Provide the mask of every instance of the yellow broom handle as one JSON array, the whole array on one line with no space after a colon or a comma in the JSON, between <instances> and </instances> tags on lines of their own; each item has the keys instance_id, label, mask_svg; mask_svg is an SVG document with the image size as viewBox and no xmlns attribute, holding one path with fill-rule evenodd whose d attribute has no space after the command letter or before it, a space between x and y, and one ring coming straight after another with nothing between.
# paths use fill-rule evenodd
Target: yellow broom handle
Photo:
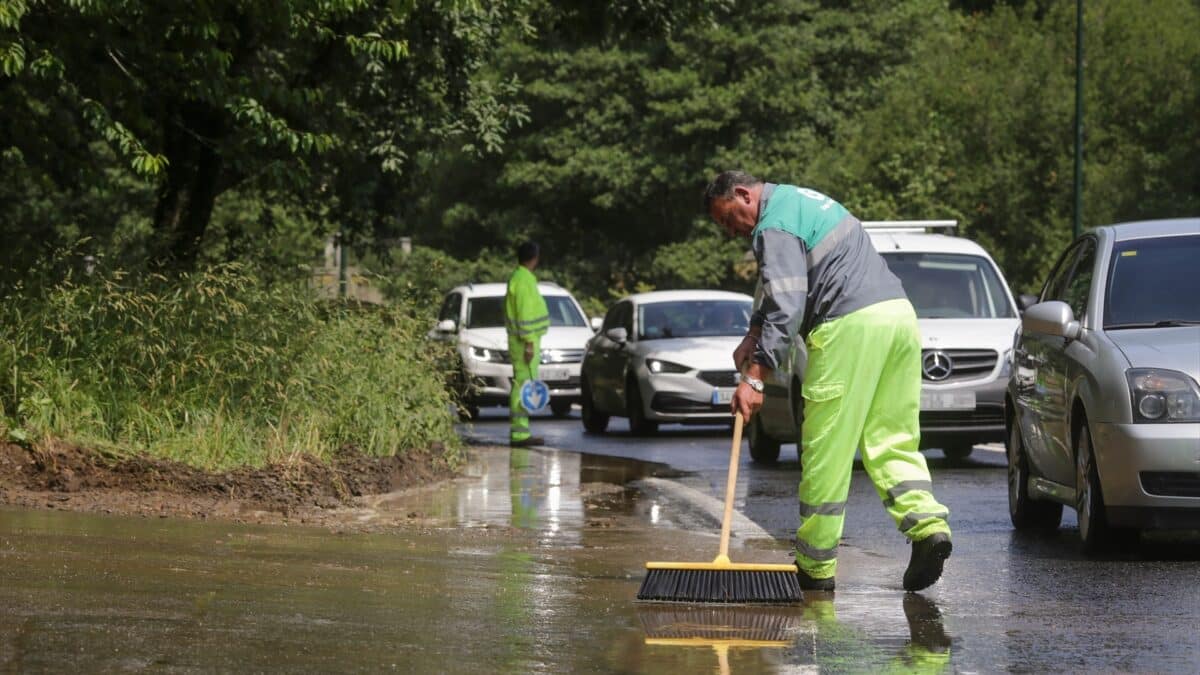
<instances>
[{"instance_id":1,"label":"yellow broom handle","mask_svg":"<svg viewBox=\"0 0 1200 675\"><path fill-rule=\"evenodd\" d=\"M728 553L731 524L736 485L743 426L743 418L739 411L735 416L732 446L730 456L730 463L728 472L726 493L719 553L719 558L728 558Z\"/></svg>"}]
</instances>

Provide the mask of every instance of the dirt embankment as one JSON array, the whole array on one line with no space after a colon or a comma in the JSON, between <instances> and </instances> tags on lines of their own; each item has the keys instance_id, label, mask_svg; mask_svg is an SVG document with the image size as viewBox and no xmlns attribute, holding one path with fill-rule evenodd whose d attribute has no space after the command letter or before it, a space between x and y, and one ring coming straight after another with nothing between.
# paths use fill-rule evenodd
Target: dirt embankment
<instances>
[{"instance_id":1,"label":"dirt embankment","mask_svg":"<svg viewBox=\"0 0 1200 675\"><path fill-rule=\"evenodd\" d=\"M337 522L325 517L336 507L352 505L361 496L378 494L448 479L454 475L441 456L441 448L411 452L403 457L373 458L347 449L328 464L304 456L291 463L257 468L245 468L215 474L172 461L146 458L114 459L100 453L61 443L30 449L9 443L0 444L0 505L147 516L232 519L240 522L325 524Z\"/></svg>"}]
</instances>

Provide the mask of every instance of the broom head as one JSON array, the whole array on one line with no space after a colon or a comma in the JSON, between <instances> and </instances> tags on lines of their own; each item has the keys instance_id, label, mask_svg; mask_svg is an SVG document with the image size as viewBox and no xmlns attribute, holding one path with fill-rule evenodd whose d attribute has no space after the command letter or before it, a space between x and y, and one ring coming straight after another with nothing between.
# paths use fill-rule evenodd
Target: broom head
<instances>
[{"instance_id":1,"label":"broom head","mask_svg":"<svg viewBox=\"0 0 1200 675\"><path fill-rule=\"evenodd\" d=\"M646 562L647 574L637 594L637 600L663 602L747 604L786 604L802 602L802 596L796 566L789 564L734 564L722 555L710 563Z\"/></svg>"}]
</instances>

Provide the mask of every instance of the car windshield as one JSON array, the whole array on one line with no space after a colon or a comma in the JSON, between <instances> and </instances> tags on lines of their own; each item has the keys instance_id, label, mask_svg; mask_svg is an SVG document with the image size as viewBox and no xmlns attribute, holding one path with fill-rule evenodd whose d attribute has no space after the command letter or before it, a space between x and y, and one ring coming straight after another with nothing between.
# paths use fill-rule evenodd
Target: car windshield
<instances>
[{"instance_id":1,"label":"car windshield","mask_svg":"<svg viewBox=\"0 0 1200 675\"><path fill-rule=\"evenodd\" d=\"M897 252L882 254L892 272L899 278L920 319L969 318L1012 318L1016 316L1001 281L994 268L987 259L977 255L934 253L906 253Z\"/></svg>"},{"instance_id":2,"label":"car windshield","mask_svg":"<svg viewBox=\"0 0 1200 675\"><path fill-rule=\"evenodd\" d=\"M1200 236L1187 235L1116 242L1110 267L1104 312L1104 329L1184 325L1200 322L1200 305L1194 291L1200 286L1200 268L1196 265L1200 257Z\"/></svg>"},{"instance_id":3,"label":"car windshield","mask_svg":"<svg viewBox=\"0 0 1200 675\"><path fill-rule=\"evenodd\" d=\"M639 339L645 340L694 337L729 336L740 336L747 333L752 306L751 300L690 300L648 303L638 306Z\"/></svg>"},{"instance_id":4,"label":"car windshield","mask_svg":"<svg viewBox=\"0 0 1200 675\"><path fill-rule=\"evenodd\" d=\"M504 327L504 296L483 296L469 299L465 327L472 328ZM569 296L544 296L550 316L551 326L582 327L588 326L585 319Z\"/></svg>"}]
</instances>

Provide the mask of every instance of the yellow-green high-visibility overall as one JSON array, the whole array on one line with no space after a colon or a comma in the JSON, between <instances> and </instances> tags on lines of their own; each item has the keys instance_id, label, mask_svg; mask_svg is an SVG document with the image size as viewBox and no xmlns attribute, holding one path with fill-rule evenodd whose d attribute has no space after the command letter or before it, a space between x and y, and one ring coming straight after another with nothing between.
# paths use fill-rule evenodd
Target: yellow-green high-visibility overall
<instances>
[{"instance_id":1,"label":"yellow-green high-visibility overall","mask_svg":"<svg viewBox=\"0 0 1200 675\"><path fill-rule=\"evenodd\" d=\"M523 407L520 400L520 391L525 382L537 378L540 359L540 339L548 330L550 322L547 306L537 287L537 279L529 269L519 265L508 280L505 301L505 313L509 352L513 370L513 377L510 395L510 441L522 441L530 437L529 413ZM526 343L532 345L532 361L526 361L524 357Z\"/></svg>"},{"instance_id":2,"label":"yellow-green high-visibility overall","mask_svg":"<svg viewBox=\"0 0 1200 675\"><path fill-rule=\"evenodd\" d=\"M818 325L807 337L808 362L802 387L804 418L801 434L802 452L802 476L799 488L801 522L797 532L797 565L812 578L827 578L835 576L837 549L843 528L845 508L855 453L860 447L863 466L899 530L913 542L939 532L949 534L948 509L935 500L925 459L919 451L920 364L921 354L919 330L915 313L908 300L898 299L877 303Z\"/></svg>"}]
</instances>

